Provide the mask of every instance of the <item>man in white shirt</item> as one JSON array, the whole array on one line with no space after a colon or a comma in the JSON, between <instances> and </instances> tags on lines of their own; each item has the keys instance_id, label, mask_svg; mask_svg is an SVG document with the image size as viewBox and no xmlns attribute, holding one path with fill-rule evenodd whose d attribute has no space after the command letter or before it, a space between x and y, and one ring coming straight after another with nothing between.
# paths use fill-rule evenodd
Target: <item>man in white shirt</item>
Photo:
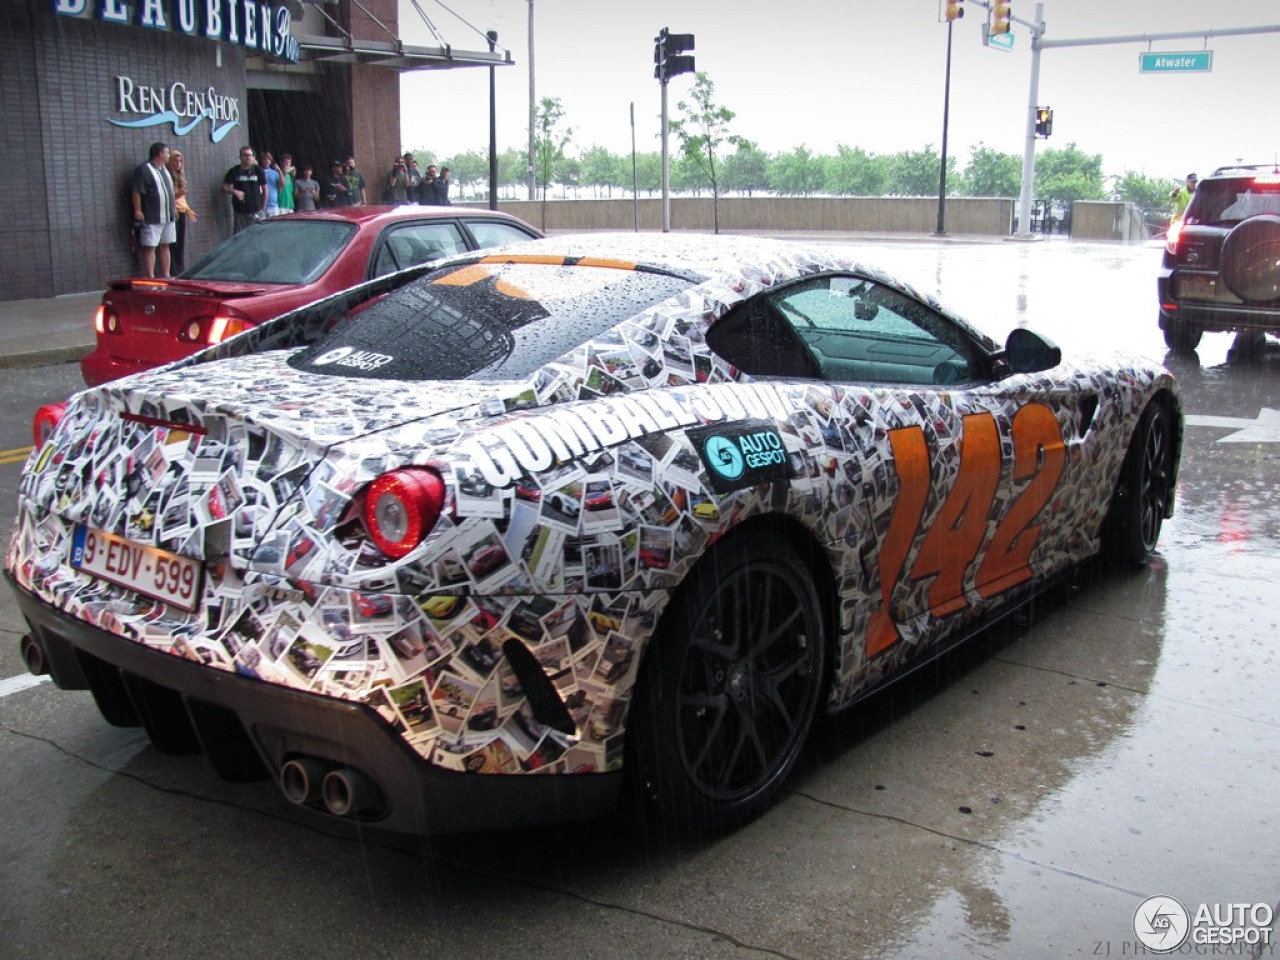
<instances>
[{"instance_id":1,"label":"man in white shirt","mask_svg":"<svg viewBox=\"0 0 1280 960\"><path fill-rule=\"evenodd\" d=\"M170 274L170 244L176 242L176 201L174 187L168 170L169 148L162 141L151 144L148 161L135 168L131 189L133 215L143 272L147 276L168 278Z\"/></svg>"}]
</instances>

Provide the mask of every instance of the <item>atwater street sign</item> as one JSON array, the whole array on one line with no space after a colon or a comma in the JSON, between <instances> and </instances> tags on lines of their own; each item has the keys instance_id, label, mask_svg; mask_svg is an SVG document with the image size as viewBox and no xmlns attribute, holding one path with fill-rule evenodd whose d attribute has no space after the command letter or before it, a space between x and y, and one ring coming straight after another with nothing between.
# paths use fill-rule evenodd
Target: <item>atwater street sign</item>
<instances>
[{"instance_id":1,"label":"atwater street sign","mask_svg":"<svg viewBox=\"0 0 1280 960\"><path fill-rule=\"evenodd\" d=\"M1204 50L1185 52L1148 52L1140 54L1140 73L1208 72L1212 70L1213 51Z\"/></svg>"}]
</instances>

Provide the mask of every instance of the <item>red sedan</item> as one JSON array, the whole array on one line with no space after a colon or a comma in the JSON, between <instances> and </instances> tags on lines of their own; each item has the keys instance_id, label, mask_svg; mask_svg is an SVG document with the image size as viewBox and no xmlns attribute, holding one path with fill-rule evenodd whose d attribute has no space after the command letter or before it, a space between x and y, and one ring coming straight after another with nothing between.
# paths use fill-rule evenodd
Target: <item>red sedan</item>
<instances>
[{"instance_id":1,"label":"red sedan","mask_svg":"<svg viewBox=\"0 0 1280 960\"><path fill-rule=\"evenodd\" d=\"M82 377L90 387L182 358L266 320L371 279L452 254L535 238L541 233L515 217L486 210L455 207L375 206L333 209L272 218L230 237L180 276L165 280L138 277L112 281L95 315L96 350L81 360Z\"/></svg>"}]
</instances>

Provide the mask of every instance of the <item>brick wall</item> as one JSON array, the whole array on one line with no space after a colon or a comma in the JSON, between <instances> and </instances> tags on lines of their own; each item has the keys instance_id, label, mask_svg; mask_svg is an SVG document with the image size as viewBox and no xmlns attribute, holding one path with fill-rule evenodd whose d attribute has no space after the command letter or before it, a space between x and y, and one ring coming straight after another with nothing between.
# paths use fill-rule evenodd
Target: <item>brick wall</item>
<instances>
[{"instance_id":1,"label":"brick wall","mask_svg":"<svg viewBox=\"0 0 1280 960\"><path fill-rule=\"evenodd\" d=\"M160 139L183 152L191 185L190 203L200 217L188 233L188 265L231 233L229 206L219 184L244 143L311 161L322 176L330 159L355 152L375 200L390 159L399 152L399 76L394 70L369 66L321 65L311 91L247 90L246 51L233 45L142 28L56 15L51 0L4 0L7 41L0 62L0 147L6 160L6 189L0 192L0 242L10 254L0 268L0 300L24 299L101 290L110 278L137 273L138 265L130 246L129 181L135 166L146 160L149 143ZM168 125L132 129L113 126L108 120L127 118L117 110L116 76L124 75L141 85L167 87L177 80L200 92L212 88L239 101L241 123L215 144L206 120L181 137ZM356 36L384 40L388 35L353 4L343 3L338 10L353 10ZM396 0L363 0L363 5L393 31L397 30Z\"/></svg>"},{"instance_id":2,"label":"brick wall","mask_svg":"<svg viewBox=\"0 0 1280 960\"><path fill-rule=\"evenodd\" d=\"M4 270L0 285L0 300L40 297L102 289L107 279L136 272L136 261L130 247L128 187L133 169L147 158L149 144L158 139L183 152L191 185L190 203L201 217L188 235L188 263L230 233L224 198L217 188L225 171L235 162L238 146L248 139L244 55L237 47L179 35L56 15L49 0L29 0L6 17L19 34L0 64L0 93L6 110L0 129L5 156L11 158L8 190L0 192L0 242L10 251L26 251L22 270ZM209 121L203 121L183 137L167 125L132 129L113 126L108 120L132 118L118 112L116 77L124 75L140 85L167 87L177 80L200 92L211 88L240 102L242 122L218 143L211 142Z\"/></svg>"}]
</instances>

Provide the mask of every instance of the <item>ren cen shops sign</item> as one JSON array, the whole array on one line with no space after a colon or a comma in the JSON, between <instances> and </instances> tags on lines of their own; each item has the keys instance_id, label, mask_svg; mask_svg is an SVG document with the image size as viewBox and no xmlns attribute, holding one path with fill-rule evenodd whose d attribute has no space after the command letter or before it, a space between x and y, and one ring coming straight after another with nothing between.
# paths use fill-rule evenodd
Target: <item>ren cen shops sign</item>
<instances>
[{"instance_id":1,"label":"ren cen shops sign","mask_svg":"<svg viewBox=\"0 0 1280 960\"><path fill-rule=\"evenodd\" d=\"M298 61L299 43L291 33L292 17L287 7L260 0L52 0L55 13L75 17L90 17L102 21L176 32L186 36L199 37L238 45L293 63Z\"/></svg>"}]
</instances>

